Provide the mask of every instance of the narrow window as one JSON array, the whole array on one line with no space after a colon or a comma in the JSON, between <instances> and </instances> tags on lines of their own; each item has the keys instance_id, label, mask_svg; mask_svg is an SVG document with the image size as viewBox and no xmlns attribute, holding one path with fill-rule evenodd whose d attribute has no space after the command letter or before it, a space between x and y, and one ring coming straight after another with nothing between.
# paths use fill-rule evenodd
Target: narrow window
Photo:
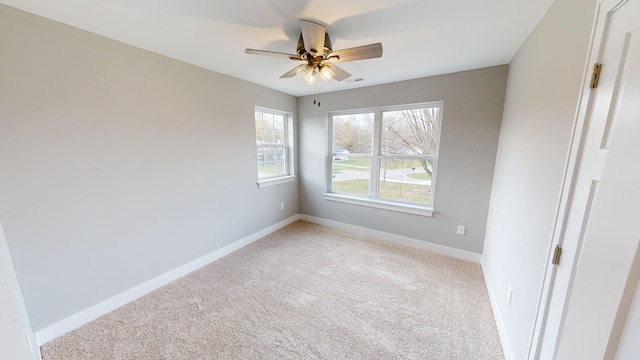
<instances>
[{"instance_id":1,"label":"narrow window","mask_svg":"<svg viewBox=\"0 0 640 360\"><path fill-rule=\"evenodd\" d=\"M255 108L255 115L256 142L257 156L257 164L258 182L260 186L271 181L286 178L292 176L291 125L291 115L287 113L278 111L261 108Z\"/></svg>"}]
</instances>

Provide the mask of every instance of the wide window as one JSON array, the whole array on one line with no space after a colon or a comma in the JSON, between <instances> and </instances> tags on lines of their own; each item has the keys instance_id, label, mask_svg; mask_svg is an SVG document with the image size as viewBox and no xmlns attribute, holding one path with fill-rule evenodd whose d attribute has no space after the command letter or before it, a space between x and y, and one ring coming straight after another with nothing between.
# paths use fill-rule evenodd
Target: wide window
<instances>
[{"instance_id":1,"label":"wide window","mask_svg":"<svg viewBox=\"0 0 640 360\"><path fill-rule=\"evenodd\" d=\"M329 114L330 144L328 193L324 196L329 200L341 201L424 215L431 215L434 195L439 135L443 103L438 102L406 106L371 109L365 111L333 113Z\"/></svg>"},{"instance_id":2,"label":"wide window","mask_svg":"<svg viewBox=\"0 0 640 360\"><path fill-rule=\"evenodd\" d=\"M272 185L277 183L281 183L283 179L291 181L293 172L291 163L292 155L291 146L292 142L291 115L287 113L278 111L261 108L255 108L255 115L256 142L257 156L257 164L258 182L259 186Z\"/></svg>"}]
</instances>

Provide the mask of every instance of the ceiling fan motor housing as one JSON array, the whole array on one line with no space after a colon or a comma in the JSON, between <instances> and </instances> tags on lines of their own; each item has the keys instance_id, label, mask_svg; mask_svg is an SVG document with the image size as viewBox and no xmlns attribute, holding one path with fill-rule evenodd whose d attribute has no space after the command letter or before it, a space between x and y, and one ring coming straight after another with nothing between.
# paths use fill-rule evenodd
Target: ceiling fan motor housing
<instances>
[{"instance_id":1,"label":"ceiling fan motor housing","mask_svg":"<svg viewBox=\"0 0 640 360\"><path fill-rule=\"evenodd\" d=\"M318 54L315 56L320 56L325 59L326 59L333 50L329 34L325 32L324 48L322 52L318 51ZM297 45L297 54L304 58L313 57L313 54L308 53L305 47L303 36L301 33Z\"/></svg>"}]
</instances>

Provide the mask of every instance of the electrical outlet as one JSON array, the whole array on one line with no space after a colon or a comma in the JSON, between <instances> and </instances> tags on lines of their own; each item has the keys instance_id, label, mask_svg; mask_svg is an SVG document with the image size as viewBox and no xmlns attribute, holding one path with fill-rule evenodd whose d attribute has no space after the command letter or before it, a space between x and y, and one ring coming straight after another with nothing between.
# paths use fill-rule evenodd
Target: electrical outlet
<instances>
[{"instance_id":1,"label":"electrical outlet","mask_svg":"<svg viewBox=\"0 0 640 360\"><path fill-rule=\"evenodd\" d=\"M462 225L458 225L457 228L457 235L465 235L466 227Z\"/></svg>"},{"instance_id":2,"label":"electrical outlet","mask_svg":"<svg viewBox=\"0 0 640 360\"><path fill-rule=\"evenodd\" d=\"M286 203L282 202L281 202L280 206L281 210L284 210L284 204Z\"/></svg>"},{"instance_id":3,"label":"electrical outlet","mask_svg":"<svg viewBox=\"0 0 640 360\"><path fill-rule=\"evenodd\" d=\"M507 299L507 305L511 305L512 295L513 291L511 286L509 285L508 284Z\"/></svg>"}]
</instances>

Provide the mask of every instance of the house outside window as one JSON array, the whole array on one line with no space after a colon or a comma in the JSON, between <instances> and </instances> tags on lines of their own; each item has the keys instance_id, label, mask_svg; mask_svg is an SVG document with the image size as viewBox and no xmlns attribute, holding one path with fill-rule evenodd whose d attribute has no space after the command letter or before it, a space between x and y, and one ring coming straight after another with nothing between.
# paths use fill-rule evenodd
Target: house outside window
<instances>
[{"instance_id":1,"label":"house outside window","mask_svg":"<svg viewBox=\"0 0 640 360\"><path fill-rule=\"evenodd\" d=\"M292 115L288 113L264 108L255 107L256 152L258 181L258 187L268 186L290 181L293 181L293 152L292 145L293 141L292 134Z\"/></svg>"},{"instance_id":2,"label":"house outside window","mask_svg":"<svg viewBox=\"0 0 640 360\"><path fill-rule=\"evenodd\" d=\"M357 111L337 112L329 114L330 150L326 199L351 203L422 215L431 216L433 209L440 128L443 106L442 102L378 108Z\"/></svg>"}]
</instances>

